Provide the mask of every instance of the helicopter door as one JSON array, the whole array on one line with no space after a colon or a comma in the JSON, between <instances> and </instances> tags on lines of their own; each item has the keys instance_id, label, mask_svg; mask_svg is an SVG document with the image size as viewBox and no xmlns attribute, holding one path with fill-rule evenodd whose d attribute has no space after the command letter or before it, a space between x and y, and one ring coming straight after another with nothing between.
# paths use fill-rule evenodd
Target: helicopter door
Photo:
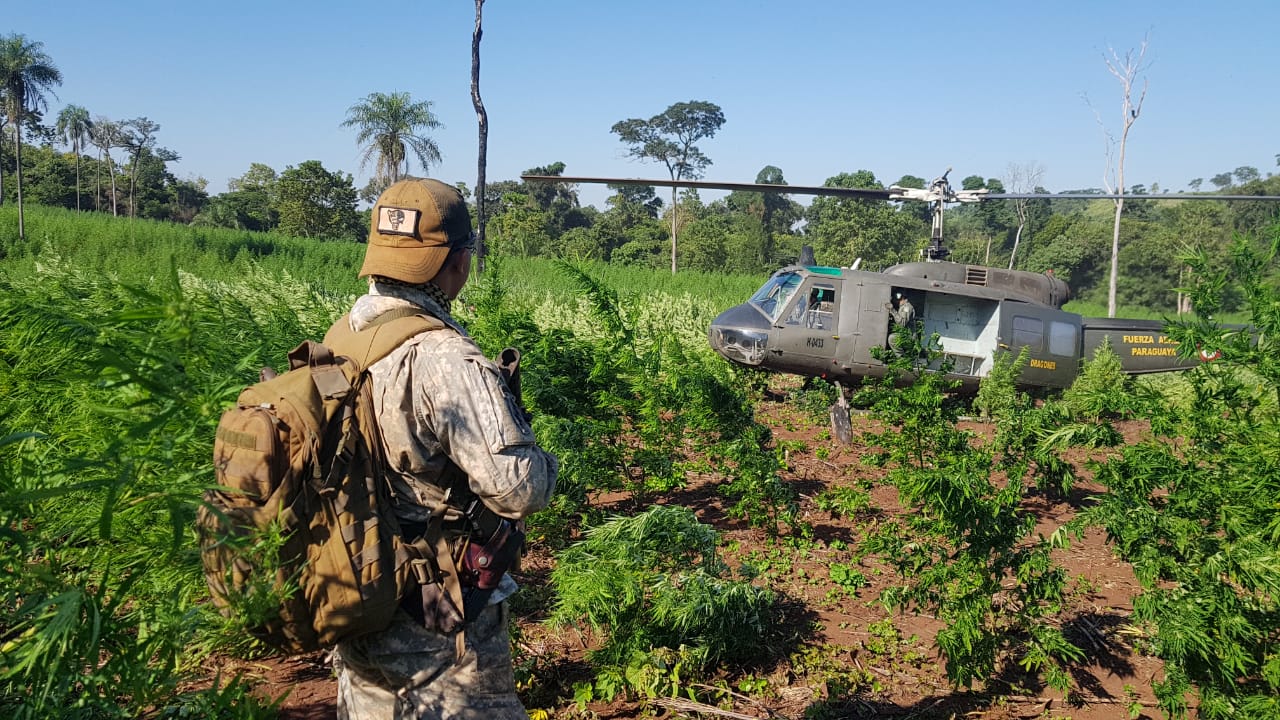
<instances>
[{"instance_id":1,"label":"helicopter door","mask_svg":"<svg viewBox=\"0 0 1280 720\"><path fill-rule=\"evenodd\" d=\"M796 293L792 306L780 318L779 364L798 371L805 371L820 375L830 372L838 340L839 302L840 279L827 276L809 277L800 291Z\"/></svg>"},{"instance_id":2,"label":"helicopter door","mask_svg":"<svg viewBox=\"0 0 1280 720\"><path fill-rule=\"evenodd\" d=\"M1080 355L1081 325L1080 316L1052 308L1013 301L1004 301L1001 308L998 347L1017 355L1024 346L1028 349L1028 363L1022 368L1021 381L1039 386L1068 387L1075 379Z\"/></svg>"}]
</instances>

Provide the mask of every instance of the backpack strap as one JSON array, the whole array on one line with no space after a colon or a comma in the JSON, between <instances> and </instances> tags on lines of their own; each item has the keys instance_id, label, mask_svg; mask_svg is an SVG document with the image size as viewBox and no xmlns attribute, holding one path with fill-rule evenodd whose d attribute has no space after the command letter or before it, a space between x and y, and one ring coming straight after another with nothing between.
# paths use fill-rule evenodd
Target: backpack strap
<instances>
[{"instance_id":1,"label":"backpack strap","mask_svg":"<svg viewBox=\"0 0 1280 720\"><path fill-rule=\"evenodd\" d=\"M365 369L387 355L407 340L423 332L444 329L448 326L442 321L417 308L406 307L394 310L380 316L369 326L358 332L351 330L349 312L338 319L326 334L323 342L335 355L347 357L356 363L361 369Z\"/></svg>"}]
</instances>

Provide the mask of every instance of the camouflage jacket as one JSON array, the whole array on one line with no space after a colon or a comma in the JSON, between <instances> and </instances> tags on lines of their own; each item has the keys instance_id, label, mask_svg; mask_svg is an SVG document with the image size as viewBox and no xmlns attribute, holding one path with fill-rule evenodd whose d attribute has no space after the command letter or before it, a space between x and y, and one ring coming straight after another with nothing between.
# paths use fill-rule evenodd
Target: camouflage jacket
<instances>
[{"instance_id":1,"label":"camouflage jacket","mask_svg":"<svg viewBox=\"0 0 1280 720\"><path fill-rule=\"evenodd\" d=\"M890 310L891 316L896 326L901 327L910 327L915 318L915 313L913 305L904 297L900 302L898 308Z\"/></svg>"},{"instance_id":2,"label":"camouflage jacket","mask_svg":"<svg viewBox=\"0 0 1280 720\"><path fill-rule=\"evenodd\" d=\"M412 304L443 321L449 329L423 332L369 367L375 407L396 498L397 514L403 521L424 522L442 495L442 479L452 462L466 475L471 490L491 510L507 518L520 519L546 506L554 489L558 468L557 458L538 447L530 427L494 363L486 357L453 318L424 292L403 286L371 282L370 291L356 301L350 314L353 331L362 329L383 313Z\"/></svg>"}]
</instances>

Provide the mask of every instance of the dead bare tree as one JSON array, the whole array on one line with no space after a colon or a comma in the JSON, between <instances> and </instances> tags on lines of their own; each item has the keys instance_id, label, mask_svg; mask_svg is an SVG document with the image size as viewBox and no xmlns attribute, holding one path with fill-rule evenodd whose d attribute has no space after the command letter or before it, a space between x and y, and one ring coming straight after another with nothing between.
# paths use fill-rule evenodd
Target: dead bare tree
<instances>
[{"instance_id":1,"label":"dead bare tree","mask_svg":"<svg viewBox=\"0 0 1280 720\"><path fill-rule=\"evenodd\" d=\"M1005 182L1007 191L1014 194L1032 193L1037 192L1037 188L1044 174L1044 168L1036 163L1030 162L1023 165L1011 163L1007 166ZM1012 201L1018 222L1008 268L1013 270L1017 252L1029 217L1030 199L1024 198L1017 198Z\"/></svg>"},{"instance_id":2,"label":"dead bare tree","mask_svg":"<svg viewBox=\"0 0 1280 720\"><path fill-rule=\"evenodd\" d=\"M1129 49L1122 57L1110 46L1103 58L1109 72L1120 81L1123 93L1122 114L1122 130L1118 141L1105 124L1095 108L1095 115L1106 139L1106 167L1103 178L1104 187L1109 194L1120 195L1114 200L1115 208L1108 293L1108 317L1116 317L1119 239L1125 192L1124 173L1127 139L1132 126L1140 116L1148 85L1146 76L1139 77L1146 71L1143 62L1149 39L1144 38L1138 50ZM1141 79L1141 88L1134 101L1135 86Z\"/></svg>"},{"instance_id":3,"label":"dead bare tree","mask_svg":"<svg viewBox=\"0 0 1280 720\"><path fill-rule=\"evenodd\" d=\"M475 0L475 24L472 43L471 95L478 121L478 160L476 188L475 192L477 215L477 271L483 273L487 254L485 201L486 189L487 140L487 114L481 98L479 86L480 70L480 46L482 35L482 8L485 0Z\"/></svg>"}]
</instances>

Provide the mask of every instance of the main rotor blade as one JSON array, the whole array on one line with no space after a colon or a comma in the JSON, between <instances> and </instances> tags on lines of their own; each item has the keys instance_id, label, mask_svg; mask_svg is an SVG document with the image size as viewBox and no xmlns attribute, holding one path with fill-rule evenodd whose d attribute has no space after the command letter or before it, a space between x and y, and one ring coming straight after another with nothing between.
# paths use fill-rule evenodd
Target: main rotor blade
<instances>
[{"instance_id":1,"label":"main rotor blade","mask_svg":"<svg viewBox=\"0 0 1280 720\"><path fill-rule=\"evenodd\" d=\"M584 177L536 175L522 175L521 179L529 182L675 187L716 190L828 196L863 199L901 201L920 198L904 197L903 189L842 188L838 187L717 182L711 181ZM1280 201L1280 196L1262 195L1238 195L1171 193L1152 194L1118 193L985 193L965 201L1009 199L1061 199L1104 200L1128 199L1139 200L1213 200L1236 201ZM957 198L942 198L947 202L957 202ZM957 196L968 191L958 191Z\"/></svg>"},{"instance_id":2,"label":"main rotor blade","mask_svg":"<svg viewBox=\"0 0 1280 720\"><path fill-rule=\"evenodd\" d=\"M1117 194L1091 193L993 193L984 195L984 199L1116 199L1151 200L1216 200L1239 201L1257 200L1262 201L1280 201L1280 196L1264 195L1237 195L1170 193L1152 194L1137 194L1133 193Z\"/></svg>"},{"instance_id":3,"label":"main rotor blade","mask_svg":"<svg viewBox=\"0 0 1280 720\"><path fill-rule=\"evenodd\" d=\"M619 178L604 178L536 175L521 175L522 180L534 182L604 184L619 185L675 187L684 187L700 189L815 195L881 200L902 199L891 191L883 189L844 188L834 187L712 182L708 181Z\"/></svg>"}]
</instances>

